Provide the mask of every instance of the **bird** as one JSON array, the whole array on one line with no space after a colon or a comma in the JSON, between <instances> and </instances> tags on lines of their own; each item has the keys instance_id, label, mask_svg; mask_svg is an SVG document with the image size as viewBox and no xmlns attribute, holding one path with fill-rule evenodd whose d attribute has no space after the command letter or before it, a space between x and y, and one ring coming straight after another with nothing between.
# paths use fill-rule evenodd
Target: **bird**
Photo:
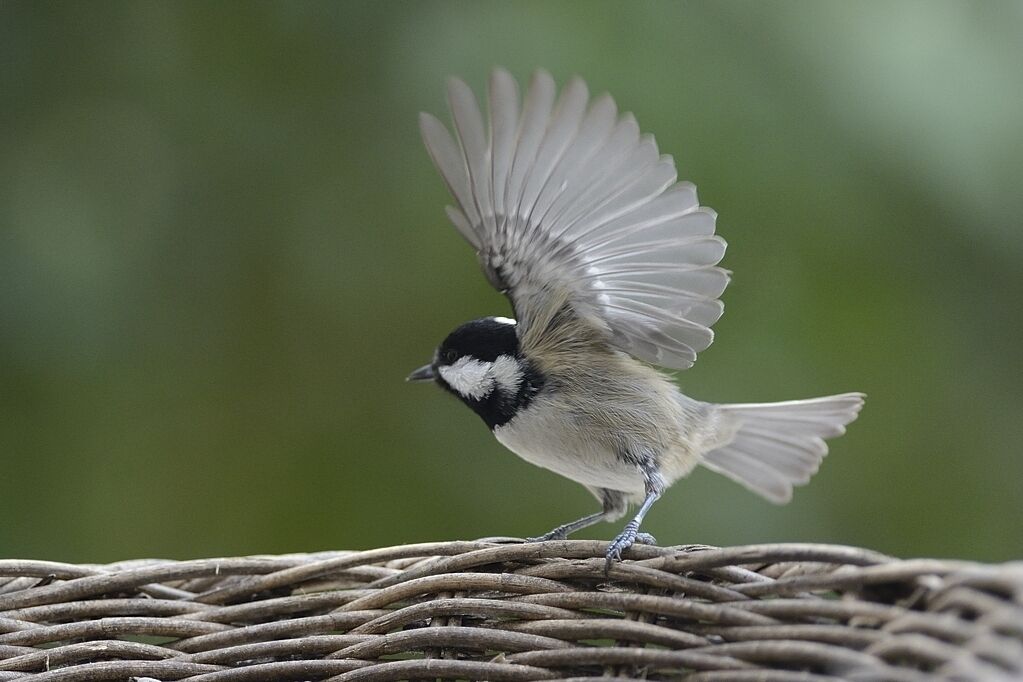
<instances>
[{"instance_id":1,"label":"bird","mask_svg":"<svg viewBox=\"0 0 1023 682\"><path fill-rule=\"evenodd\" d=\"M583 79L573 76L560 91L548 71L536 70L522 99L517 81L506 69L496 67L489 76L486 116L469 85L454 76L447 81L447 97L453 122L451 132L436 116L421 112L418 125L426 148L455 202L445 210L451 223L475 251L488 282L510 300L514 317L490 316L457 326L437 347L430 362L409 374L408 382L434 382L472 409L505 447L526 461L584 485L598 500L600 509L528 541L561 540L596 523L620 520L636 504L639 508L605 550L607 570L635 543L655 543L655 538L639 529L651 507L671 485L701 466L730 478L773 503L789 502L793 487L807 483L829 450L824 440L843 434L863 406L864 394L856 392L785 402L729 404L706 403L683 394L668 372L687 369L713 341L712 326L724 312L720 298L732 274L719 266L727 244L715 231L717 212L699 204L694 184L678 180L673 158L660 153L652 135L642 134L632 113L621 113L608 93L592 98Z\"/></svg>"}]
</instances>

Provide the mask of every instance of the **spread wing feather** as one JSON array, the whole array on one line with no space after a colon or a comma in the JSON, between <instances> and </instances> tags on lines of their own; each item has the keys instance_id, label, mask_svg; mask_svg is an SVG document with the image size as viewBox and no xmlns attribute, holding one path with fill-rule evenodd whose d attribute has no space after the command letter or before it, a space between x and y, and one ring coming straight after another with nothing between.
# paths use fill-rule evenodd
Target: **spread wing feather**
<instances>
[{"instance_id":1,"label":"spread wing feather","mask_svg":"<svg viewBox=\"0 0 1023 682\"><path fill-rule=\"evenodd\" d=\"M542 70L534 74L521 107L518 84L508 72L497 68L490 77L488 125L470 88L458 78L448 81L448 95L455 135L429 113L420 115L423 140L457 205L446 209L454 226L477 252L489 281L510 296L524 334L536 319L550 319L544 303L567 300L575 312L614 345L644 361L671 368L686 368L714 340L710 328L723 312L719 297L728 283L728 273L717 266L725 251L725 241L714 234L716 213L698 204L695 186L678 181L672 158L660 154L652 136L642 135L632 114L620 115L613 99L605 94L592 100L582 79L572 78L559 95L552 77Z\"/></svg>"}]
</instances>

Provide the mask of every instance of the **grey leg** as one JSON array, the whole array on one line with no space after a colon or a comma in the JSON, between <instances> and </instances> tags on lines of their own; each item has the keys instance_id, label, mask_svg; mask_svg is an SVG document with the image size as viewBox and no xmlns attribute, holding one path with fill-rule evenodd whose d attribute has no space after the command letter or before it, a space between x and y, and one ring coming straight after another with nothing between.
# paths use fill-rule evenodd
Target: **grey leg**
<instances>
[{"instance_id":1,"label":"grey leg","mask_svg":"<svg viewBox=\"0 0 1023 682\"><path fill-rule=\"evenodd\" d=\"M537 542L551 540L564 540L571 534L605 520L612 520L619 517L624 513L626 506L624 495L618 491L602 489L592 490L600 499L602 503L602 511L588 515L577 520L562 525L541 536L527 538L527 542Z\"/></svg>"},{"instance_id":2,"label":"grey leg","mask_svg":"<svg viewBox=\"0 0 1023 682\"><path fill-rule=\"evenodd\" d=\"M605 573L609 572L611 566L614 561L620 561L622 553L637 542L644 544L656 544L654 538L649 534L639 532L639 528L646 514L655 501L661 496L664 486L662 478L654 471L644 470L646 495L644 501L634 517L626 525L622 532L612 540L607 549L606 554Z\"/></svg>"}]
</instances>

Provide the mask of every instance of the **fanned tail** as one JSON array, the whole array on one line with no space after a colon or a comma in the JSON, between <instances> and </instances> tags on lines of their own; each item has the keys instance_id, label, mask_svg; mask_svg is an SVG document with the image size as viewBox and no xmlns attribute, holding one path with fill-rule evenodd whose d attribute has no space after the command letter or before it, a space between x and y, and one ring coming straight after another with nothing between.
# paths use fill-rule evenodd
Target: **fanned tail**
<instances>
[{"instance_id":1,"label":"fanned tail","mask_svg":"<svg viewBox=\"0 0 1023 682\"><path fill-rule=\"evenodd\" d=\"M793 486L805 484L817 470L828 449L824 439L842 435L847 424L855 420L863 404L864 395L860 393L847 393L827 397L771 403L718 405L722 428L734 432L734 436L728 443L705 454L701 463L708 468L732 479L774 503L781 504L791 500Z\"/></svg>"}]
</instances>

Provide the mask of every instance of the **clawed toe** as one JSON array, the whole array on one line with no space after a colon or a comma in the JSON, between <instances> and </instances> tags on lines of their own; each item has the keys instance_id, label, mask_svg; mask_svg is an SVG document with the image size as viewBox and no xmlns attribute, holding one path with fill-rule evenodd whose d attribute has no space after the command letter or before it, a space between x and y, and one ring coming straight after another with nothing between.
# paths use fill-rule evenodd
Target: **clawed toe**
<instances>
[{"instance_id":1,"label":"clawed toe","mask_svg":"<svg viewBox=\"0 0 1023 682\"><path fill-rule=\"evenodd\" d=\"M567 534L561 529L555 529L541 536L533 537L527 537L525 542L530 543L542 542L554 540L564 540L567 538Z\"/></svg>"},{"instance_id":2,"label":"clawed toe","mask_svg":"<svg viewBox=\"0 0 1023 682\"><path fill-rule=\"evenodd\" d=\"M651 545L657 545L657 540L652 534L644 532L638 532L634 540L636 544Z\"/></svg>"},{"instance_id":3,"label":"clawed toe","mask_svg":"<svg viewBox=\"0 0 1023 682\"><path fill-rule=\"evenodd\" d=\"M642 542L648 539L653 540L652 536L646 533L639 533L636 527L631 523L626 525L625 529L609 543L605 556L605 574L609 573L612 564L616 561L621 561L622 553L638 541Z\"/></svg>"}]
</instances>

